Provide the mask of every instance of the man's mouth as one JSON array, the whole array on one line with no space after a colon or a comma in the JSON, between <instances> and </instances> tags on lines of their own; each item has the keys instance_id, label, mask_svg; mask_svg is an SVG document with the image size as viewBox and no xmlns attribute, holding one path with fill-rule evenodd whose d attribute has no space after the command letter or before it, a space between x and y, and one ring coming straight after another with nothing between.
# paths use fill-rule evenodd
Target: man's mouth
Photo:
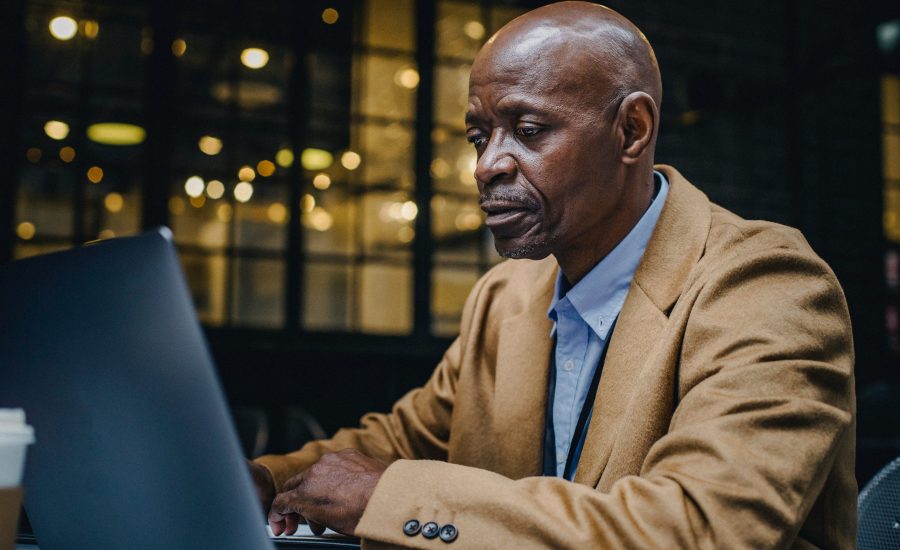
<instances>
[{"instance_id":1,"label":"man's mouth","mask_svg":"<svg viewBox=\"0 0 900 550\"><path fill-rule=\"evenodd\" d=\"M487 213L485 223L497 239L504 239L517 237L528 231L533 224L532 215L535 214L535 209L523 204L504 201L489 201L481 201L480 207Z\"/></svg>"}]
</instances>

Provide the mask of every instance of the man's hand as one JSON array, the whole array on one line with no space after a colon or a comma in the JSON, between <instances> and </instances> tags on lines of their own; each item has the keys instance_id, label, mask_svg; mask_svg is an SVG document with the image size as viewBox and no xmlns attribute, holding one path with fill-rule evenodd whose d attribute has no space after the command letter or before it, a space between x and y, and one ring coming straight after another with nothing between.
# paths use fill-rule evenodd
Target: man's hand
<instances>
[{"instance_id":1,"label":"man's hand","mask_svg":"<svg viewBox=\"0 0 900 550\"><path fill-rule=\"evenodd\" d=\"M274 482L268 469L252 461L248 461L248 466L264 514L268 513L273 500L275 496L275 491Z\"/></svg>"},{"instance_id":2,"label":"man's hand","mask_svg":"<svg viewBox=\"0 0 900 550\"><path fill-rule=\"evenodd\" d=\"M314 534L321 534L327 526L337 532L352 536L378 482L387 466L353 449L346 449L335 453L326 454L308 469L286 481L281 492L273 500L269 514L269 523L275 536L284 533L289 535L296 532L297 524L305 518Z\"/></svg>"}]
</instances>

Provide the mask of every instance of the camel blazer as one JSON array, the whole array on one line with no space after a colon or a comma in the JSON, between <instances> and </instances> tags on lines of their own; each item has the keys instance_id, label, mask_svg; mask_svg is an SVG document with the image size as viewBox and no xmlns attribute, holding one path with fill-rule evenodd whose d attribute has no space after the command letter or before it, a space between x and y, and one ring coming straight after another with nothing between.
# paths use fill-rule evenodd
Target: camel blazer
<instances>
[{"instance_id":1,"label":"camel blazer","mask_svg":"<svg viewBox=\"0 0 900 550\"><path fill-rule=\"evenodd\" d=\"M855 409L851 329L845 298L831 269L811 250L799 231L772 223L744 220L711 202L671 167L658 166L671 183L670 194L629 290L610 343L575 481L540 476L552 338L547 312L558 267L554 259L507 261L494 268L477 283L464 308L460 332L427 383L398 400L390 414L366 414L360 428L340 430L331 440L309 443L296 453L259 459L273 474L277 486L327 452L352 447L391 464L382 477L357 528L365 547L464 548L854 548L857 486L854 477ZM404 534L403 525L410 519L456 525L459 534L453 543Z\"/></svg>"}]
</instances>

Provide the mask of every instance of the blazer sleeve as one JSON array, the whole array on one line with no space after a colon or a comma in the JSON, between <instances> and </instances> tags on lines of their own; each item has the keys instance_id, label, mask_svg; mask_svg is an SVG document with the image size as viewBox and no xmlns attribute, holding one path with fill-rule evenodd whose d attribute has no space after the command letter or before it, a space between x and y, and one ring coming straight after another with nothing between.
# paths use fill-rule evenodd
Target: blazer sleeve
<instances>
[{"instance_id":1,"label":"blazer sleeve","mask_svg":"<svg viewBox=\"0 0 900 550\"><path fill-rule=\"evenodd\" d=\"M391 463L399 459L422 459L447 460L449 431L465 335L468 331L462 330L460 336L453 342L424 386L411 390L394 404L389 414L369 413L362 417L359 428L342 428L330 439L309 442L298 451L284 455L266 455L253 460L271 471L277 492L287 479L311 466L324 454L350 448L356 449L369 456L385 463ZM476 303L492 274L488 273L474 287L464 306L463 319L470 319Z\"/></svg>"},{"instance_id":2,"label":"blazer sleeve","mask_svg":"<svg viewBox=\"0 0 900 550\"><path fill-rule=\"evenodd\" d=\"M783 548L793 544L831 469L842 437L852 435L853 401L853 355L848 312L841 289L827 265L808 251L779 248L735 254L700 283L683 336L679 368L679 399L667 433L651 447L638 475L626 476L613 483L608 493L557 478L537 477L514 480L484 470L433 461L398 460L385 471L356 530L370 548L393 545L421 548L444 548L444 541L403 534L402 525L411 518L456 526L458 534L453 548Z\"/></svg>"}]
</instances>

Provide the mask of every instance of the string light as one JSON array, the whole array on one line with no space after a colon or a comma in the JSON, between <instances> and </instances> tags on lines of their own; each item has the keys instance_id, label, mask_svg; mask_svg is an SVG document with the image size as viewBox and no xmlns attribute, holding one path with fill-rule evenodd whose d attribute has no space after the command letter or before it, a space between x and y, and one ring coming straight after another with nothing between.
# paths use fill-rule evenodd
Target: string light
<instances>
[{"instance_id":1,"label":"string light","mask_svg":"<svg viewBox=\"0 0 900 550\"><path fill-rule=\"evenodd\" d=\"M241 53L240 57L242 64L251 69L259 69L267 65L269 59L269 55L267 51L261 48L245 48Z\"/></svg>"},{"instance_id":2,"label":"string light","mask_svg":"<svg viewBox=\"0 0 900 550\"><path fill-rule=\"evenodd\" d=\"M73 18L66 16L59 16L52 19L49 24L49 30L52 36L57 39L63 41L67 41L73 38L77 32L78 25Z\"/></svg>"}]
</instances>

